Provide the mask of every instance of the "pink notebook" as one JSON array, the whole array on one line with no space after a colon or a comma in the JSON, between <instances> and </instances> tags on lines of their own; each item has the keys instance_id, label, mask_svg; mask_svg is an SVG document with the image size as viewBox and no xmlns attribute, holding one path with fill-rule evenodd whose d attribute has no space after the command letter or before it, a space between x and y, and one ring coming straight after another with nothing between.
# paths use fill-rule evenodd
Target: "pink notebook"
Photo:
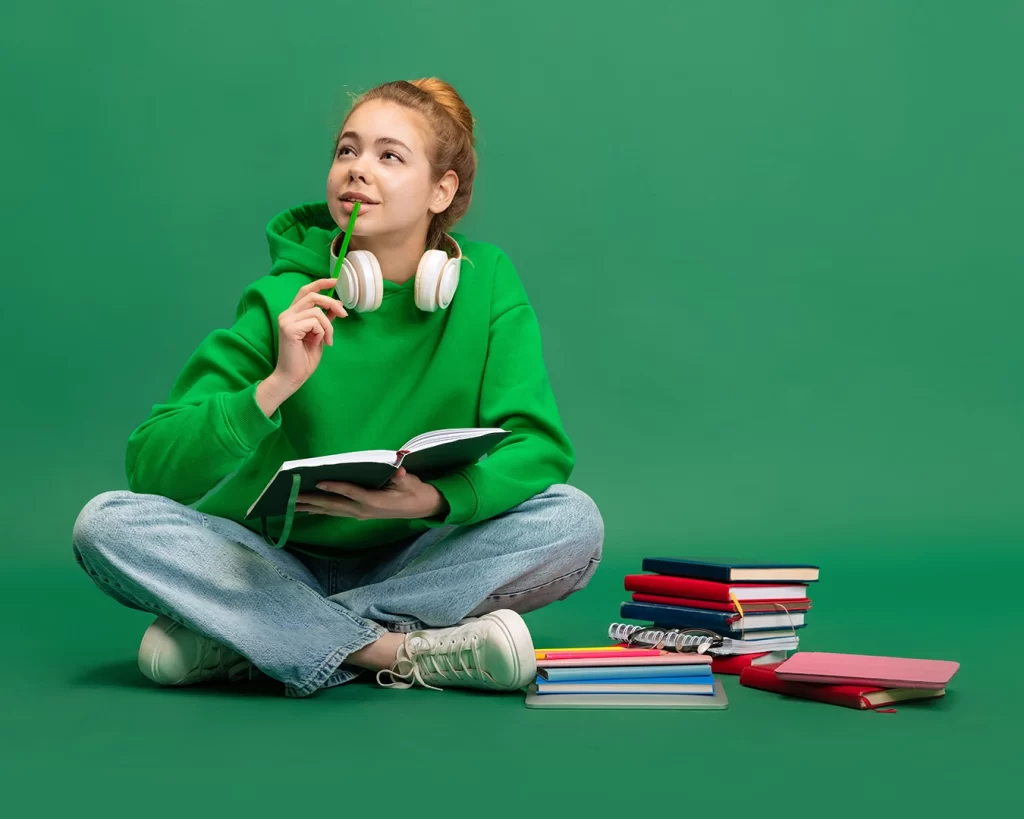
<instances>
[{"instance_id":1,"label":"pink notebook","mask_svg":"<svg viewBox=\"0 0 1024 819\"><path fill-rule=\"evenodd\" d=\"M536 659L537 668L578 667L630 666L669 665L681 665L702 664L711 665L712 657L706 654L664 652L656 656L644 656L589 658L581 657L565 659Z\"/></svg>"},{"instance_id":2,"label":"pink notebook","mask_svg":"<svg viewBox=\"0 0 1024 819\"><path fill-rule=\"evenodd\" d=\"M781 679L810 683L864 685L882 688L907 688L935 690L944 688L959 668L959 663L950 661L814 652L798 652L776 668L776 676Z\"/></svg>"}]
</instances>

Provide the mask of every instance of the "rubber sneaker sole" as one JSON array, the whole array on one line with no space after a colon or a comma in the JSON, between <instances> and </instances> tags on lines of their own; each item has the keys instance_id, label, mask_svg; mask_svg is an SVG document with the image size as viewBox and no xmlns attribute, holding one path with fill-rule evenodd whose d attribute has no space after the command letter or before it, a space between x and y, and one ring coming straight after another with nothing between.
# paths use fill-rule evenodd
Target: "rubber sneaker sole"
<instances>
[{"instance_id":1,"label":"rubber sneaker sole","mask_svg":"<svg viewBox=\"0 0 1024 819\"><path fill-rule=\"evenodd\" d=\"M507 686L500 686L504 690L516 690L524 687L536 678L536 656L531 634L524 620L517 612L510 610L499 610L481 615L479 619L492 621L500 628L515 648L512 671L515 676L513 683Z\"/></svg>"}]
</instances>

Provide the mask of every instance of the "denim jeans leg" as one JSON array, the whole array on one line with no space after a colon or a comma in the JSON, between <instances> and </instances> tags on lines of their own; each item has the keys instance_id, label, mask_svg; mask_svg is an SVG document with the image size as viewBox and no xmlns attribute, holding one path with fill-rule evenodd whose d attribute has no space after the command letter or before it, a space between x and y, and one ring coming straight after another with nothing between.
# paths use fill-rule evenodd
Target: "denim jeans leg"
<instances>
[{"instance_id":1,"label":"denim jeans leg","mask_svg":"<svg viewBox=\"0 0 1024 819\"><path fill-rule=\"evenodd\" d=\"M387 630L326 597L320 580L308 565L290 552L269 547L259 534L231 520L203 514L168 498L115 490L92 499L80 513L74 527L73 550L79 564L105 593L134 608L162 614L242 654L265 674L284 683L286 696L303 697L314 693L330 677L349 679L357 674L355 669L339 669L347 655L377 640Z\"/></svg>"},{"instance_id":2,"label":"denim jeans leg","mask_svg":"<svg viewBox=\"0 0 1024 819\"><path fill-rule=\"evenodd\" d=\"M357 586L328 598L358 616L380 623L391 631L408 632L419 628L451 626L464 618L507 607L523 614L564 598L587 585L600 563L605 528L598 508L589 496L570 485L555 485L501 515L470 526L437 527L422 534L407 547L369 571Z\"/></svg>"}]
</instances>

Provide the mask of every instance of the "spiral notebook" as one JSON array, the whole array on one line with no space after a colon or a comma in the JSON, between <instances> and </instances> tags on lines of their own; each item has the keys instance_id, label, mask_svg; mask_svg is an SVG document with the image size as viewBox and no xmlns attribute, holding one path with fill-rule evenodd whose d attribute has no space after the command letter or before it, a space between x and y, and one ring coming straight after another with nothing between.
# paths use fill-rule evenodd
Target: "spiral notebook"
<instances>
[{"instance_id":1,"label":"spiral notebook","mask_svg":"<svg viewBox=\"0 0 1024 819\"><path fill-rule=\"evenodd\" d=\"M618 623L611 623L607 635L613 640L638 646L657 646L674 652L706 654L716 656L759 653L777 651L796 651L799 645L799 638L793 635L768 639L738 639L727 637L702 629L667 629Z\"/></svg>"}]
</instances>

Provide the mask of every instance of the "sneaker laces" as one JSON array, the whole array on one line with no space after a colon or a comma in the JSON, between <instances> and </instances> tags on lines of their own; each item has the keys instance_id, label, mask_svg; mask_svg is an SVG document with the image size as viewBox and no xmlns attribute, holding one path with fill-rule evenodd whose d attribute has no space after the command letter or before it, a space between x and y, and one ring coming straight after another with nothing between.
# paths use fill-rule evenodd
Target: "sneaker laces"
<instances>
[{"instance_id":1,"label":"sneaker laces","mask_svg":"<svg viewBox=\"0 0 1024 819\"><path fill-rule=\"evenodd\" d=\"M205 643L199 662L200 671L226 672L227 679L232 682L247 678L251 680L260 673L253 663L242 655L226 646L210 638L206 638L203 642Z\"/></svg>"},{"instance_id":2,"label":"sneaker laces","mask_svg":"<svg viewBox=\"0 0 1024 819\"><path fill-rule=\"evenodd\" d=\"M433 641L418 635L411 635L398 649L396 662L389 668L378 671L377 682L384 687L407 689L416 684L438 691L442 689L427 682L427 678L454 682L473 677L473 671L481 668L479 653L480 635L465 628L460 635L457 630ZM382 682L382 674L391 676L391 682Z\"/></svg>"}]
</instances>

